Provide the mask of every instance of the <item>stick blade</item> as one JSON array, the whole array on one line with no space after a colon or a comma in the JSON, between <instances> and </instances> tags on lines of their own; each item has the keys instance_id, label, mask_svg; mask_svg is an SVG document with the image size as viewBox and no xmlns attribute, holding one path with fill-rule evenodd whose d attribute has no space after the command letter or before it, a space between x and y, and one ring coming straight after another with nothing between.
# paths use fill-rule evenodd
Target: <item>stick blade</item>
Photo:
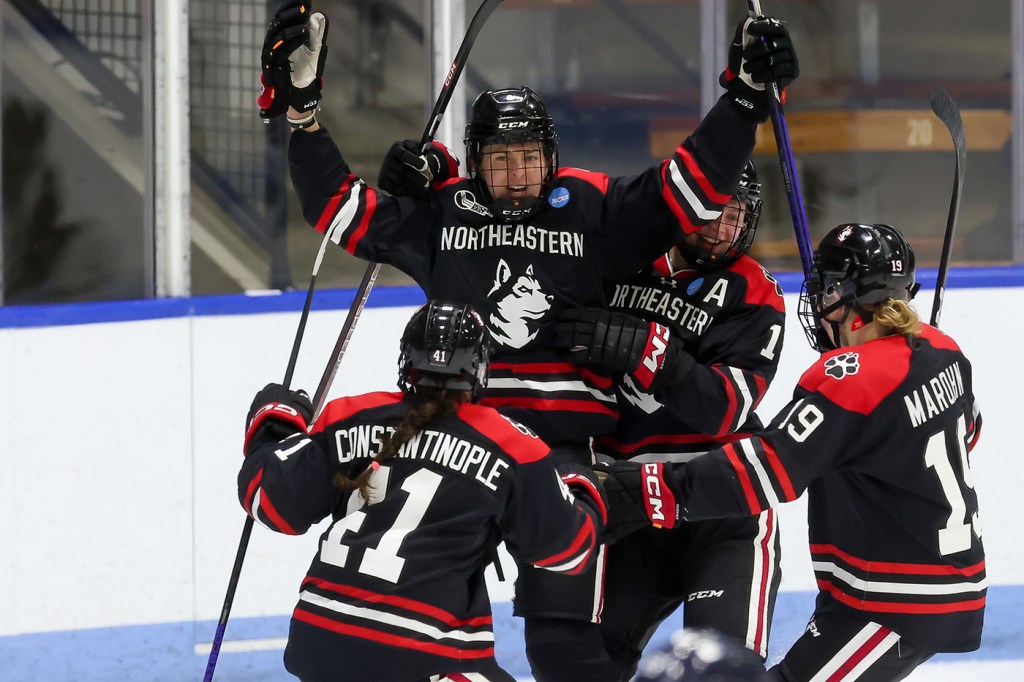
<instances>
[{"instance_id":1,"label":"stick blade","mask_svg":"<svg viewBox=\"0 0 1024 682\"><path fill-rule=\"evenodd\" d=\"M964 127L963 122L959 108L946 89L941 88L934 91L931 96L931 106L933 111L946 127L952 138L959 163L963 167L966 145Z\"/></svg>"}]
</instances>

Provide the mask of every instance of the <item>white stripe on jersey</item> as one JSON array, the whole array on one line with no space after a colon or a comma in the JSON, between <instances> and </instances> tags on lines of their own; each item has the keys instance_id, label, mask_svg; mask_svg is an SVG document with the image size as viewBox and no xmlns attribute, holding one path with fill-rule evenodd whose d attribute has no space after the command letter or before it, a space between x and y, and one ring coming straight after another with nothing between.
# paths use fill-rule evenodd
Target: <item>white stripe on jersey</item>
<instances>
[{"instance_id":1,"label":"white stripe on jersey","mask_svg":"<svg viewBox=\"0 0 1024 682\"><path fill-rule=\"evenodd\" d=\"M809 682L826 682L841 668L848 664L851 658L883 627L879 624L871 622L853 637L849 642L813 676ZM840 679L856 680L873 664L899 641L900 636L894 632L890 632L868 652L845 674Z\"/></svg>"},{"instance_id":2,"label":"white stripe on jersey","mask_svg":"<svg viewBox=\"0 0 1024 682\"><path fill-rule=\"evenodd\" d=\"M328 229L332 231L330 239L340 245L342 235L352 227L354 217L359 207L359 194L363 189L364 183L361 181L357 181L352 184L350 192L350 196L344 200L341 210L335 215Z\"/></svg>"},{"instance_id":3,"label":"white stripe on jersey","mask_svg":"<svg viewBox=\"0 0 1024 682\"><path fill-rule=\"evenodd\" d=\"M761 485L769 506L774 507L780 504L781 502L776 494L769 475L762 464L753 448L752 441L748 438L737 441L755 473Z\"/></svg>"},{"instance_id":4,"label":"white stripe on jersey","mask_svg":"<svg viewBox=\"0 0 1024 682\"><path fill-rule=\"evenodd\" d=\"M588 393L600 401L615 404L616 400L614 392L604 392L596 388L588 386L583 381L560 381L526 380L515 378L492 378L488 379L487 387L489 391L496 388L505 389L521 389L539 393L568 392Z\"/></svg>"},{"instance_id":5,"label":"white stripe on jersey","mask_svg":"<svg viewBox=\"0 0 1024 682\"><path fill-rule=\"evenodd\" d=\"M606 545L602 544L598 546L598 555L595 560L594 587L594 594L592 602L592 611L591 622L596 623L600 623L600 616L603 609L603 595L604 575L606 567Z\"/></svg>"},{"instance_id":6,"label":"white stripe on jersey","mask_svg":"<svg viewBox=\"0 0 1024 682\"><path fill-rule=\"evenodd\" d=\"M758 514L758 532L752 544L753 556L753 565L752 578L748 595L748 614L747 629L745 635L747 648L753 650L765 659L767 654L770 596L776 568L775 561L775 539L778 533L777 518L768 518L776 513L770 509ZM756 646L755 639L759 629L761 634L760 646ZM762 583L762 574L766 575Z\"/></svg>"},{"instance_id":7,"label":"white stripe on jersey","mask_svg":"<svg viewBox=\"0 0 1024 682\"><path fill-rule=\"evenodd\" d=\"M820 561L812 561L812 568L816 571L828 573L841 580L857 590L876 593L899 594L932 595L945 595L978 592L987 587L987 577L973 582L968 581L962 582L939 584L931 583L914 583L875 581L867 581L859 578L832 562Z\"/></svg>"},{"instance_id":8,"label":"white stripe on jersey","mask_svg":"<svg viewBox=\"0 0 1024 682\"><path fill-rule=\"evenodd\" d=\"M561 564L542 566L543 570L547 570L557 572L561 572L570 571L577 567L588 556L589 552L581 552L571 560Z\"/></svg>"},{"instance_id":9,"label":"white stripe on jersey","mask_svg":"<svg viewBox=\"0 0 1024 682\"><path fill-rule=\"evenodd\" d=\"M683 177L677 161L674 158L669 160L669 176L672 183L683 196L697 217L703 220L710 221L720 217L722 210L708 210L694 193Z\"/></svg>"},{"instance_id":10,"label":"white stripe on jersey","mask_svg":"<svg viewBox=\"0 0 1024 682\"><path fill-rule=\"evenodd\" d=\"M689 462L699 456L707 454L708 451L687 452L669 452L647 453L631 457L628 461L644 463L652 462L681 463Z\"/></svg>"},{"instance_id":11,"label":"white stripe on jersey","mask_svg":"<svg viewBox=\"0 0 1024 682\"><path fill-rule=\"evenodd\" d=\"M251 516L253 517L255 521L265 528L274 532L281 532L280 529L272 528L261 520L259 512L260 511L262 494L262 488L260 485L257 489L253 499Z\"/></svg>"},{"instance_id":12,"label":"white stripe on jersey","mask_svg":"<svg viewBox=\"0 0 1024 682\"><path fill-rule=\"evenodd\" d=\"M739 390L737 397L739 404L739 416L736 423L738 428L746 422L753 404L753 399L750 392L746 377L742 371L734 367L728 367L729 371L733 378Z\"/></svg>"},{"instance_id":13,"label":"white stripe on jersey","mask_svg":"<svg viewBox=\"0 0 1024 682\"><path fill-rule=\"evenodd\" d=\"M444 630L417 620L365 607L359 607L325 597L304 589L300 594L300 600L340 613L369 620L376 624L384 624L413 631L427 636L437 640L450 639L467 642L494 642L493 631L469 632L457 629Z\"/></svg>"}]
</instances>

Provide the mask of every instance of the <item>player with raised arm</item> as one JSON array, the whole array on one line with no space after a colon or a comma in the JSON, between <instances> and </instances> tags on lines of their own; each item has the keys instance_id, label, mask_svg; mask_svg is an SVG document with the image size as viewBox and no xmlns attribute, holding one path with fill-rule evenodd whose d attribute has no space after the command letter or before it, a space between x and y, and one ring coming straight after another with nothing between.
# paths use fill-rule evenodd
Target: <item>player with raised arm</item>
<instances>
[{"instance_id":1,"label":"player with raised arm","mask_svg":"<svg viewBox=\"0 0 1024 682\"><path fill-rule=\"evenodd\" d=\"M824 354L800 379L792 400L764 431L682 464L614 463L605 486L610 498L610 523L623 528L651 523L649 508L658 489L671 526L677 516L688 521L752 515L807 493L810 551L819 590L814 613L805 633L771 672L779 680L841 679L900 680L935 653L972 651L980 645L987 582L977 500L968 459L980 433L981 421L973 396L971 364L951 337L920 321L909 302L916 292L914 252L899 231L889 225L845 224L832 229L819 244L801 299L799 314L812 347Z\"/></svg>"},{"instance_id":2,"label":"player with raised arm","mask_svg":"<svg viewBox=\"0 0 1024 682\"><path fill-rule=\"evenodd\" d=\"M610 308L567 310L556 327L555 345L566 349L576 363L618 373L621 412L616 431L596 440L596 451L609 458L645 462L681 462L763 427L754 411L775 375L782 347L785 312L781 289L775 279L747 253L753 241L761 214L761 188L753 162L748 163L735 194L718 218L684 239L645 271L613 289ZM684 627L711 629L733 638L765 659L773 609L780 580L779 533L773 509L752 517L682 523L671 531L650 528L628 535L609 548L605 584L605 606L600 627L607 649L624 680L631 679L646 644L661 622L683 604Z\"/></svg>"},{"instance_id":3,"label":"player with raised arm","mask_svg":"<svg viewBox=\"0 0 1024 682\"><path fill-rule=\"evenodd\" d=\"M735 190L753 146L756 126L768 118L767 81L785 86L797 76L797 60L786 29L774 19L745 20L736 31L742 48L730 52L730 67L723 77L726 93L670 157L635 176L615 177L560 165L555 125L540 96L528 86L486 90L475 99L466 129L467 178L456 175L456 163L437 143L423 153L412 144L395 143L379 175L382 193L354 175L327 131L316 122L314 107L302 110L291 97L287 115L295 130L289 144L289 170L307 221L358 258L392 265L413 278L429 296L468 302L480 312L496 344L488 389L481 404L501 407L540 435L560 461L592 463L591 439L614 429L619 407L609 374L569 362L551 344L553 321L567 308L606 305L606 287L630 277L683 238L717 217ZM527 654L536 678L542 682L575 678L597 682L614 679L596 624L602 608L601 558L597 567L579 579L553 575L521 564L516 586L515 613L526 618ZM295 89L320 80L319 61L313 57L322 44L324 21L309 19L309 40L300 48L290 74ZM293 24L283 21L271 30L285 37Z\"/></svg>"},{"instance_id":4,"label":"player with raised arm","mask_svg":"<svg viewBox=\"0 0 1024 682\"><path fill-rule=\"evenodd\" d=\"M486 387L488 368L488 335L480 317L468 305L430 301L413 315L402 336L398 393L381 392L332 400L308 430L312 409L306 394L271 384L257 394L249 413L244 460L238 479L240 503L255 520L278 533L300 534L326 517L332 518L306 576L292 619L285 659L287 669L305 681L403 682L451 673L476 673L474 680L512 680L494 662L494 642L484 570L501 540L515 559L553 572L580 573L593 563L607 512L593 473L585 468L555 470L548 447L527 429L493 409L474 404Z\"/></svg>"}]
</instances>

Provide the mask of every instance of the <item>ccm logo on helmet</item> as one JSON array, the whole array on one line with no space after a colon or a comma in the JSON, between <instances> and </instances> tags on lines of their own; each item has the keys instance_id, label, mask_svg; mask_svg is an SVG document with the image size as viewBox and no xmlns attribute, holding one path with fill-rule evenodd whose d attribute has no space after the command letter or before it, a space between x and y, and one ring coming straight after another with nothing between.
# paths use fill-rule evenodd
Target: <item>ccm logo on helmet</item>
<instances>
[{"instance_id":1,"label":"ccm logo on helmet","mask_svg":"<svg viewBox=\"0 0 1024 682\"><path fill-rule=\"evenodd\" d=\"M664 480L663 471L664 463L653 462L643 464L641 471L645 510L654 525L666 528L673 528L676 523L676 504L674 496Z\"/></svg>"},{"instance_id":2,"label":"ccm logo on helmet","mask_svg":"<svg viewBox=\"0 0 1024 682\"><path fill-rule=\"evenodd\" d=\"M501 130L523 128L529 127L529 121L511 121L509 122L500 122L497 129Z\"/></svg>"}]
</instances>

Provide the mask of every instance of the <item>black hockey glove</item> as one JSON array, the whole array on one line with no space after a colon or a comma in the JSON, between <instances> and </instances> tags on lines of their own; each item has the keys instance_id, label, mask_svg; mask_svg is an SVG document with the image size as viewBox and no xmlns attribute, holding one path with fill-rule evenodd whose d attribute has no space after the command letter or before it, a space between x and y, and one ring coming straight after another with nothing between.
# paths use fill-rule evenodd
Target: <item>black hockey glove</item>
<instances>
[{"instance_id":1,"label":"black hockey glove","mask_svg":"<svg viewBox=\"0 0 1024 682\"><path fill-rule=\"evenodd\" d=\"M641 463L629 461L616 461L611 463L595 464L593 468L603 487L608 500L608 521L601 539L602 543L611 544L630 534L650 527L663 528L674 528L679 520L679 510L674 497L664 477L664 463Z\"/></svg>"},{"instance_id":2,"label":"black hockey glove","mask_svg":"<svg viewBox=\"0 0 1024 682\"><path fill-rule=\"evenodd\" d=\"M582 465L568 462L558 465L557 471L562 481L574 495L575 499L582 502L593 512L598 536L601 537L608 522L608 500L594 471Z\"/></svg>"},{"instance_id":3,"label":"black hockey glove","mask_svg":"<svg viewBox=\"0 0 1024 682\"><path fill-rule=\"evenodd\" d=\"M443 144L434 140L425 153L421 153L420 144L414 140L396 141L390 148L380 169L378 180L378 188L396 196L424 198L432 187L437 188L445 181L458 174L459 162Z\"/></svg>"},{"instance_id":4,"label":"black hockey glove","mask_svg":"<svg viewBox=\"0 0 1024 682\"><path fill-rule=\"evenodd\" d=\"M257 101L262 119L268 120L286 113L289 106L301 111L316 109L322 97L323 73L327 52L326 38L328 31L328 18L320 12L310 13L311 7L309 0L292 0L279 9L270 24L265 39L261 56L262 73L261 78L263 89Z\"/></svg>"},{"instance_id":5,"label":"black hockey glove","mask_svg":"<svg viewBox=\"0 0 1024 682\"><path fill-rule=\"evenodd\" d=\"M570 360L576 364L600 367L608 371L629 375L644 390L653 394L664 386L683 380L694 364L694 359L672 340L669 328L656 322L650 322L628 314L600 308L583 308L565 310L555 323L553 347L569 351Z\"/></svg>"},{"instance_id":6,"label":"black hockey glove","mask_svg":"<svg viewBox=\"0 0 1024 682\"><path fill-rule=\"evenodd\" d=\"M784 102L785 88L799 76L798 60L787 29L782 23L772 18L759 17L755 19L747 18L737 26L734 37L729 49L727 69L719 76L720 85L727 88L730 97L744 117L758 123L766 121L769 115L769 98L771 94L764 85L773 81L777 84Z\"/></svg>"},{"instance_id":7,"label":"black hockey glove","mask_svg":"<svg viewBox=\"0 0 1024 682\"><path fill-rule=\"evenodd\" d=\"M242 451L246 456L256 447L266 442L277 442L297 432L305 432L313 416L313 406L306 392L290 390L279 384L271 383L258 392L252 402L246 418L246 432Z\"/></svg>"}]
</instances>

